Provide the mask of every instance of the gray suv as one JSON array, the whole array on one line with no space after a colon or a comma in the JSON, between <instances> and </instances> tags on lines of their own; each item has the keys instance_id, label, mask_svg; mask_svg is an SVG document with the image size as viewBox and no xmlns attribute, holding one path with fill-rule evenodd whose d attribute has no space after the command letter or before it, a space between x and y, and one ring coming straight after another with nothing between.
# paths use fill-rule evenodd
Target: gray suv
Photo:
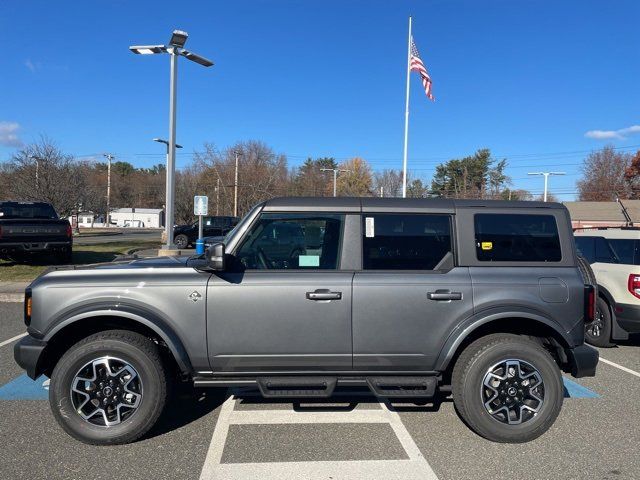
<instances>
[{"instance_id":1,"label":"gray suv","mask_svg":"<svg viewBox=\"0 0 640 480\"><path fill-rule=\"evenodd\" d=\"M337 198L277 198L257 205L221 243L213 244L202 257L167 257L52 270L36 279L26 290L25 319L29 334L16 345L15 358L33 379L42 374L50 376L50 403L56 419L71 436L90 444L131 443L151 429L164 407L169 383L183 379L199 387L232 387L254 385L267 398L330 397L336 386L367 387L378 397L423 401L451 393L460 418L479 435L496 442L526 442L544 434L559 414L563 400L562 370L578 377L595 375L598 351L584 344L585 322L593 319L595 293L580 275L568 211L560 204L551 203L429 199ZM275 230L283 248L274 248Z\"/></svg>"}]
</instances>

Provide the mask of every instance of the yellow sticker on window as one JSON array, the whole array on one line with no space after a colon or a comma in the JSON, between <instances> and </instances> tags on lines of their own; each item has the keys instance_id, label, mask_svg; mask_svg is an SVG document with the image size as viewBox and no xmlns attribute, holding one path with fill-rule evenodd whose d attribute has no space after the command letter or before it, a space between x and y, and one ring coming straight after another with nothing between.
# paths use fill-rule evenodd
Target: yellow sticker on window
<instances>
[{"instance_id":1,"label":"yellow sticker on window","mask_svg":"<svg viewBox=\"0 0 640 480\"><path fill-rule=\"evenodd\" d=\"M481 249L484 250L492 250L493 246L492 242L481 242Z\"/></svg>"}]
</instances>

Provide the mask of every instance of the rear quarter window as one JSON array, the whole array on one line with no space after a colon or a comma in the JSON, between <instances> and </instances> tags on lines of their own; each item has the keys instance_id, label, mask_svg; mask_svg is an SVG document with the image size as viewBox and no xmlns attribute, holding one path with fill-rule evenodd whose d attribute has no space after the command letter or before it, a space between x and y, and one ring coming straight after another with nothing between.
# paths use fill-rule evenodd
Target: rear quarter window
<instances>
[{"instance_id":1,"label":"rear quarter window","mask_svg":"<svg viewBox=\"0 0 640 480\"><path fill-rule=\"evenodd\" d=\"M559 235L555 217L551 215L502 214L476 214L474 217L476 252L478 261L531 262L559 262L562 258Z\"/></svg>"}]
</instances>

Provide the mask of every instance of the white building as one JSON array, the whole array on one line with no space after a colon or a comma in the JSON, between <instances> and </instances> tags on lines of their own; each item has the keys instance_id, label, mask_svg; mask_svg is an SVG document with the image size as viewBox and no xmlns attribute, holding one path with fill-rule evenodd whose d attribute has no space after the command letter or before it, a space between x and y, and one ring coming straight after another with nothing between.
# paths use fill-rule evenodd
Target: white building
<instances>
[{"instance_id":1,"label":"white building","mask_svg":"<svg viewBox=\"0 0 640 480\"><path fill-rule=\"evenodd\" d=\"M136 208L119 208L111 211L110 215L112 224L115 224L119 227L157 228L162 228L164 225L164 209Z\"/></svg>"}]
</instances>

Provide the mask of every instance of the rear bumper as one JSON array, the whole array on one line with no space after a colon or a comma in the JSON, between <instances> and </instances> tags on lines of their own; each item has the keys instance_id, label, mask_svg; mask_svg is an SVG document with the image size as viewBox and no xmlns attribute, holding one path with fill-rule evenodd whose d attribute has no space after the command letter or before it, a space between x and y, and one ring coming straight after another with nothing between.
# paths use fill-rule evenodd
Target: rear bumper
<instances>
[{"instance_id":1,"label":"rear bumper","mask_svg":"<svg viewBox=\"0 0 640 480\"><path fill-rule=\"evenodd\" d=\"M596 372L596 368L599 360L599 354L597 350L589 345L584 344L567 350L567 355L572 376L577 378L595 376Z\"/></svg>"},{"instance_id":2,"label":"rear bumper","mask_svg":"<svg viewBox=\"0 0 640 480\"><path fill-rule=\"evenodd\" d=\"M615 306L615 317L621 327L628 332L633 333L640 333L640 305L625 304L617 303Z\"/></svg>"},{"instance_id":3,"label":"rear bumper","mask_svg":"<svg viewBox=\"0 0 640 480\"><path fill-rule=\"evenodd\" d=\"M44 349L46 348L47 343L43 341L34 338L30 336L25 336L14 347L14 357L17 364L26 371L27 375L33 379L37 378L42 372L41 360L43 356Z\"/></svg>"},{"instance_id":4,"label":"rear bumper","mask_svg":"<svg viewBox=\"0 0 640 480\"><path fill-rule=\"evenodd\" d=\"M30 253L53 252L57 251L60 252L69 252L72 248L72 241L46 241L44 242L40 241L38 242L27 242L5 243L0 243L0 254L17 253L23 253L27 254Z\"/></svg>"}]
</instances>

